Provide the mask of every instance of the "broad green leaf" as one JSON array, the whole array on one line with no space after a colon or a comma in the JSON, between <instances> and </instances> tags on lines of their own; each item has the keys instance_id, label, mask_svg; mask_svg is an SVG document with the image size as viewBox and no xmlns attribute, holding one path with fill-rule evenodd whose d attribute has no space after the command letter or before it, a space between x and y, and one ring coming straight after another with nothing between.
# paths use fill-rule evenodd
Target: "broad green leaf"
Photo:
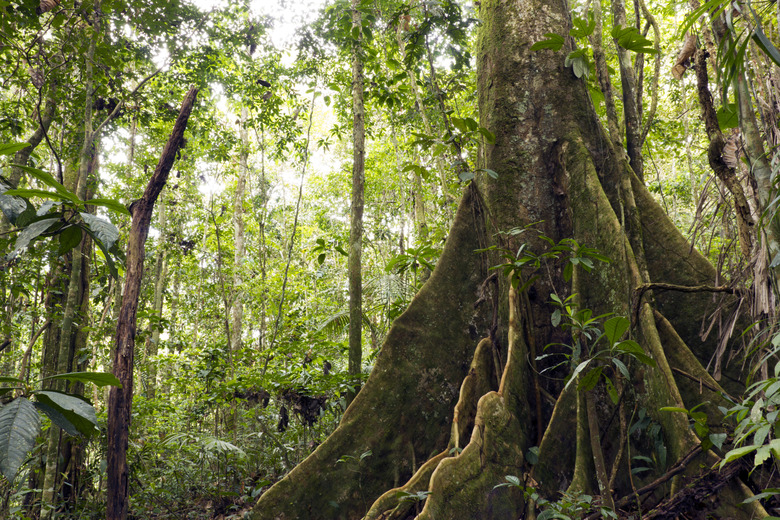
<instances>
[{"instance_id":1,"label":"broad green leaf","mask_svg":"<svg viewBox=\"0 0 780 520\"><path fill-rule=\"evenodd\" d=\"M628 319L622 316L614 316L606 321L604 324L604 331L610 347L616 344L622 337L629 327L630 323Z\"/></svg>"},{"instance_id":2,"label":"broad green leaf","mask_svg":"<svg viewBox=\"0 0 780 520\"><path fill-rule=\"evenodd\" d=\"M98 431L98 425L95 411L91 404L74 395L48 390L35 391L34 395L37 401L54 409L68 420L80 433L88 436Z\"/></svg>"},{"instance_id":3,"label":"broad green leaf","mask_svg":"<svg viewBox=\"0 0 780 520\"><path fill-rule=\"evenodd\" d=\"M18 378L7 376L0 376L0 383L9 383L19 385L25 384L23 380Z\"/></svg>"},{"instance_id":4,"label":"broad green leaf","mask_svg":"<svg viewBox=\"0 0 780 520\"><path fill-rule=\"evenodd\" d=\"M757 445L750 445L733 449L729 451L721 462L719 466L720 468L724 467L727 463L740 458L758 449L760 447Z\"/></svg>"},{"instance_id":5,"label":"broad green leaf","mask_svg":"<svg viewBox=\"0 0 780 520\"><path fill-rule=\"evenodd\" d=\"M738 109L736 103L730 103L726 105L719 107L716 113L719 126L722 130L727 130L731 128L735 128L739 126L739 120Z\"/></svg>"},{"instance_id":6,"label":"broad green leaf","mask_svg":"<svg viewBox=\"0 0 780 520\"><path fill-rule=\"evenodd\" d=\"M616 358L612 358L612 362L617 368L620 373L625 379L630 380L630 374L625 364L621 360Z\"/></svg>"},{"instance_id":7,"label":"broad green leaf","mask_svg":"<svg viewBox=\"0 0 780 520\"><path fill-rule=\"evenodd\" d=\"M65 228L59 235L60 241L57 253L58 257L65 254L69 251L78 246L82 239L83 234L81 228L75 225L72 225Z\"/></svg>"},{"instance_id":8,"label":"broad green leaf","mask_svg":"<svg viewBox=\"0 0 780 520\"><path fill-rule=\"evenodd\" d=\"M456 117L455 118L454 116L450 118L452 124L462 133L466 133L468 130L467 125L464 119Z\"/></svg>"},{"instance_id":9,"label":"broad green leaf","mask_svg":"<svg viewBox=\"0 0 780 520\"><path fill-rule=\"evenodd\" d=\"M580 382L577 388L582 391L589 391L593 389L597 384L603 371L603 367L599 366L589 371L582 377Z\"/></svg>"},{"instance_id":10,"label":"broad green leaf","mask_svg":"<svg viewBox=\"0 0 780 520\"><path fill-rule=\"evenodd\" d=\"M94 215L84 212L79 213L84 221L89 227L92 232L92 235L105 245L106 249L110 249L119 238L119 230L110 222Z\"/></svg>"},{"instance_id":11,"label":"broad green leaf","mask_svg":"<svg viewBox=\"0 0 780 520\"><path fill-rule=\"evenodd\" d=\"M490 144L494 144L495 142L495 135L487 129L483 127L479 127L478 130L485 138L486 141Z\"/></svg>"},{"instance_id":12,"label":"broad green leaf","mask_svg":"<svg viewBox=\"0 0 780 520\"><path fill-rule=\"evenodd\" d=\"M112 210L125 215L130 216L128 209L124 205L117 201L112 199L98 198L85 201L85 205L86 204L105 207Z\"/></svg>"},{"instance_id":13,"label":"broad green leaf","mask_svg":"<svg viewBox=\"0 0 780 520\"><path fill-rule=\"evenodd\" d=\"M54 215L34 222L25 227L17 236L13 251L7 255L7 258L12 259L16 257L24 249L36 238L49 229L49 228L60 220L59 215Z\"/></svg>"},{"instance_id":14,"label":"broad green leaf","mask_svg":"<svg viewBox=\"0 0 780 520\"><path fill-rule=\"evenodd\" d=\"M467 182L474 179L475 176L473 171L463 171L458 174L458 175L460 182Z\"/></svg>"},{"instance_id":15,"label":"broad green leaf","mask_svg":"<svg viewBox=\"0 0 780 520\"><path fill-rule=\"evenodd\" d=\"M25 212L29 210L35 211L34 210L29 202L25 199L7 194L10 189L10 187L0 180L0 210L12 224L16 224L17 218Z\"/></svg>"},{"instance_id":16,"label":"broad green leaf","mask_svg":"<svg viewBox=\"0 0 780 520\"><path fill-rule=\"evenodd\" d=\"M59 409L42 402L35 402L34 405L38 410L46 415L50 419L52 423L60 428L68 434L75 437L80 435L80 433L76 426L61 413Z\"/></svg>"},{"instance_id":17,"label":"broad green leaf","mask_svg":"<svg viewBox=\"0 0 780 520\"><path fill-rule=\"evenodd\" d=\"M110 373L100 372L70 372L47 377L42 380L66 380L72 382L92 383L100 387L109 386L115 386L121 389L122 385L116 376Z\"/></svg>"},{"instance_id":18,"label":"broad green leaf","mask_svg":"<svg viewBox=\"0 0 780 520\"><path fill-rule=\"evenodd\" d=\"M569 54L565 60L565 66L571 66L574 74L577 78L588 77L590 70L590 66L587 58L584 54L582 49Z\"/></svg>"},{"instance_id":19,"label":"broad green leaf","mask_svg":"<svg viewBox=\"0 0 780 520\"><path fill-rule=\"evenodd\" d=\"M48 173L39 169L21 165L14 165L20 168L36 179L53 188L61 195L75 204L81 203L80 199L75 194L68 190Z\"/></svg>"},{"instance_id":20,"label":"broad green leaf","mask_svg":"<svg viewBox=\"0 0 780 520\"><path fill-rule=\"evenodd\" d=\"M662 407L658 409L660 410L658 411L670 412L676 412L683 413L687 415L689 415L690 414L688 410L684 408L676 407Z\"/></svg>"},{"instance_id":21,"label":"broad green leaf","mask_svg":"<svg viewBox=\"0 0 780 520\"><path fill-rule=\"evenodd\" d=\"M53 192L37 189L14 189L6 191L6 195L10 196L25 197L25 198L36 197L46 198L60 201L73 202L69 197L65 196L58 192Z\"/></svg>"},{"instance_id":22,"label":"broad green leaf","mask_svg":"<svg viewBox=\"0 0 780 520\"><path fill-rule=\"evenodd\" d=\"M653 42L649 40L644 36L634 27L627 27L623 28L619 26L615 26L611 33L618 45L628 50L639 53L654 54L657 52L653 47Z\"/></svg>"},{"instance_id":23,"label":"broad green leaf","mask_svg":"<svg viewBox=\"0 0 780 520\"><path fill-rule=\"evenodd\" d=\"M576 16L572 17L573 27L570 31L570 35L576 38L585 38L591 35L595 29L596 24L593 12L589 12L588 20L585 20Z\"/></svg>"},{"instance_id":24,"label":"broad green leaf","mask_svg":"<svg viewBox=\"0 0 780 520\"><path fill-rule=\"evenodd\" d=\"M719 449L721 449L724 443L727 438L727 433L718 433L716 434L710 434L709 437L710 442Z\"/></svg>"},{"instance_id":25,"label":"broad green leaf","mask_svg":"<svg viewBox=\"0 0 780 520\"><path fill-rule=\"evenodd\" d=\"M8 143L0 144L0 155L8 155L15 154L16 152L28 147L31 146L29 143L26 142L22 143Z\"/></svg>"},{"instance_id":26,"label":"broad green leaf","mask_svg":"<svg viewBox=\"0 0 780 520\"><path fill-rule=\"evenodd\" d=\"M754 467L758 467L768 460L771 454L769 445L761 445L756 451L754 459Z\"/></svg>"},{"instance_id":27,"label":"broad green leaf","mask_svg":"<svg viewBox=\"0 0 780 520\"><path fill-rule=\"evenodd\" d=\"M743 501L740 505L744 504L748 504L757 500L760 500L778 495L780 493L780 489L776 488L767 488L762 492L754 495ZM773 517L763 517L766 519L772 519L778 517Z\"/></svg>"},{"instance_id":28,"label":"broad green leaf","mask_svg":"<svg viewBox=\"0 0 780 520\"><path fill-rule=\"evenodd\" d=\"M614 385L610 378L604 375L606 387L607 387L607 392L610 398L614 405L618 405L619 397L617 390Z\"/></svg>"},{"instance_id":29,"label":"broad green leaf","mask_svg":"<svg viewBox=\"0 0 780 520\"><path fill-rule=\"evenodd\" d=\"M544 49L550 49L554 51L559 51L562 47L565 41L563 37L557 34L553 33L547 33L544 35L546 39L535 43L531 46L531 50L538 51Z\"/></svg>"},{"instance_id":30,"label":"broad green leaf","mask_svg":"<svg viewBox=\"0 0 780 520\"><path fill-rule=\"evenodd\" d=\"M40 430L40 419L32 403L24 397L20 397L0 408L0 470L9 482L13 481L20 468L35 444L35 440Z\"/></svg>"}]
</instances>

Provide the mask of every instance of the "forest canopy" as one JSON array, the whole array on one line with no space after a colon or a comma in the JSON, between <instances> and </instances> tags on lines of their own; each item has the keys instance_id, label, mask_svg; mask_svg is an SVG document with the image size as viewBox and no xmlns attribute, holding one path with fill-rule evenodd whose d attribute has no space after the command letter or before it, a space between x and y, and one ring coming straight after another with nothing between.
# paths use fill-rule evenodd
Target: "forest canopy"
<instances>
[{"instance_id":1,"label":"forest canopy","mask_svg":"<svg viewBox=\"0 0 780 520\"><path fill-rule=\"evenodd\" d=\"M684 2L545 0L327 0L315 1L4 0L0 13L0 518L386 519L477 518L750 518L778 516L780 372L777 285L780 250L777 183L780 97L780 11L777 3L717 0Z\"/></svg>"}]
</instances>

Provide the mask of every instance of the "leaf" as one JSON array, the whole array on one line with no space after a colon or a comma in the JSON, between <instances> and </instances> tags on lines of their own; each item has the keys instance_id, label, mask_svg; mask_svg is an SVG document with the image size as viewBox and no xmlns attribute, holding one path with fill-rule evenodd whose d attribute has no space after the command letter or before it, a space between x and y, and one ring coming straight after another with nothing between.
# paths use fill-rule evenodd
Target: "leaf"
<instances>
[{"instance_id":1,"label":"leaf","mask_svg":"<svg viewBox=\"0 0 780 520\"><path fill-rule=\"evenodd\" d=\"M8 155L15 154L16 152L28 147L31 146L29 143L25 142L23 143L8 143L0 144L0 156L4 155Z\"/></svg>"},{"instance_id":2,"label":"leaf","mask_svg":"<svg viewBox=\"0 0 780 520\"><path fill-rule=\"evenodd\" d=\"M59 215L54 215L34 222L30 224L21 231L17 237L13 251L7 255L7 259L13 259L35 239L50 228L54 224L59 221Z\"/></svg>"},{"instance_id":3,"label":"leaf","mask_svg":"<svg viewBox=\"0 0 780 520\"><path fill-rule=\"evenodd\" d=\"M619 396L617 390L614 385L610 378L605 375L605 383L607 388L607 392L610 398L614 405L617 405L619 401Z\"/></svg>"},{"instance_id":4,"label":"leaf","mask_svg":"<svg viewBox=\"0 0 780 520\"><path fill-rule=\"evenodd\" d=\"M99 387L110 386L115 386L122 389L122 385L116 376L110 373L100 372L70 372L47 377L42 380L66 380L72 382L92 383Z\"/></svg>"},{"instance_id":5,"label":"leaf","mask_svg":"<svg viewBox=\"0 0 780 520\"><path fill-rule=\"evenodd\" d=\"M561 319L561 310L559 309L555 309L552 314L551 318L551 322L553 326L553 327L557 327L560 325Z\"/></svg>"},{"instance_id":6,"label":"leaf","mask_svg":"<svg viewBox=\"0 0 780 520\"><path fill-rule=\"evenodd\" d=\"M580 382L578 386L578 389L586 392L591 390L595 387L599 380L602 373L603 367L599 366L589 371L582 377Z\"/></svg>"},{"instance_id":7,"label":"leaf","mask_svg":"<svg viewBox=\"0 0 780 520\"><path fill-rule=\"evenodd\" d=\"M754 451L760 447L757 445L751 445L733 449L728 452L718 467L722 468L728 463L732 461L740 458Z\"/></svg>"},{"instance_id":8,"label":"leaf","mask_svg":"<svg viewBox=\"0 0 780 520\"><path fill-rule=\"evenodd\" d=\"M80 435L79 431L73 423L69 420L56 408L41 402L35 402L34 405L38 410L46 415L50 419L52 423L60 428L68 434L75 437Z\"/></svg>"},{"instance_id":9,"label":"leaf","mask_svg":"<svg viewBox=\"0 0 780 520\"><path fill-rule=\"evenodd\" d=\"M456 117L455 118L454 116L450 118L451 123L462 133L466 133L468 130L467 125L464 119Z\"/></svg>"},{"instance_id":10,"label":"leaf","mask_svg":"<svg viewBox=\"0 0 780 520\"><path fill-rule=\"evenodd\" d=\"M0 470L9 482L13 481L28 454L34 447L36 438L40 430L40 419L32 403L24 397L20 397L0 408Z\"/></svg>"},{"instance_id":11,"label":"leaf","mask_svg":"<svg viewBox=\"0 0 780 520\"><path fill-rule=\"evenodd\" d=\"M769 459L770 455L770 445L763 445L758 448L755 455L754 460L754 467L761 466L765 461Z\"/></svg>"},{"instance_id":12,"label":"leaf","mask_svg":"<svg viewBox=\"0 0 780 520\"><path fill-rule=\"evenodd\" d=\"M617 368L620 373L625 379L630 380L630 374L625 364L619 359L613 357L612 362Z\"/></svg>"},{"instance_id":13,"label":"leaf","mask_svg":"<svg viewBox=\"0 0 780 520\"><path fill-rule=\"evenodd\" d=\"M513 475L506 475L505 478L508 482L514 486L518 486L518 488L521 484L520 480L517 476Z\"/></svg>"},{"instance_id":14,"label":"leaf","mask_svg":"<svg viewBox=\"0 0 780 520\"><path fill-rule=\"evenodd\" d=\"M21 379L13 377L7 376L4 376L0 377L0 383L9 383L19 385L23 385L24 381Z\"/></svg>"},{"instance_id":15,"label":"leaf","mask_svg":"<svg viewBox=\"0 0 780 520\"><path fill-rule=\"evenodd\" d=\"M495 135L487 129L483 127L479 127L478 130L484 137L486 141L490 144L495 144Z\"/></svg>"},{"instance_id":16,"label":"leaf","mask_svg":"<svg viewBox=\"0 0 780 520\"><path fill-rule=\"evenodd\" d=\"M79 213L84 221L89 227L92 232L92 235L105 245L106 249L111 249L119 237L119 230L110 222L94 215L84 212L79 212Z\"/></svg>"},{"instance_id":17,"label":"leaf","mask_svg":"<svg viewBox=\"0 0 780 520\"><path fill-rule=\"evenodd\" d=\"M72 225L65 228L60 234L60 242L57 253L57 256L61 256L79 245L82 239L83 234L81 228L77 226Z\"/></svg>"},{"instance_id":18,"label":"leaf","mask_svg":"<svg viewBox=\"0 0 780 520\"><path fill-rule=\"evenodd\" d=\"M689 411L687 409L678 407L662 407L658 409L660 410L658 411L670 412L676 412L683 413L687 415L689 415Z\"/></svg>"},{"instance_id":19,"label":"leaf","mask_svg":"<svg viewBox=\"0 0 780 520\"><path fill-rule=\"evenodd\" d=\"M628 319L622 316L614 316L606 321L604 324L604 330L610 347L616 344L622 337L629 327L630 323Z\"/></svg>"},{"instance_id":20,"label":"leaf","mask_svg":"<svg viewBox=\"0 0 780 520\"><path fill-rule=\"evenodd\" d=\"M754 41L777 66L780 66L780 52L769 39L764 32L761 25L760 20L751 6L750 8L753 15L753 20L756 25L752 37Z\"/></svg>"},{"instance_id":21,"label":"leaf","mask_svg":"<svg viewBox=\"0 0 780 520\"><path fill-rule=\"evenodd\" d=\"M76 205L82 202L75 194L68 190L48 173L42 170L22 165L13 165L20 168L36 179L53 188L63 197Z\"/></svg>"},{"instance_id":22,"label":"leaf","mask_svg":"<svg viewBox=\"0 0 780 520\"><path fill-rule=\"evenodd\" d=\"M473 180L475 176L473 171L463 171L458 174L458 175L460 182L467 182Z\"/></svg>"},{"instance_id":23,"label":"leaf","mask_svg":"<svg viewBox=\"0 0 780 520\"><path fill-rule=\"evenodd\" d=\"M590 70L590 66L587 57L583 54L581 49L573 52L568 55L565 61L565 66L571 66L574 74L577 78L588 77Z\"/></svg>"},{"instance_id":24,"label":"leaf","mask_svg":"<svg viewBox=\"0 0 780 520\"><path fill-rule=\"evenodd\" d=\"M618 45L628 50L639 53L652 54L658 53L653 47L653 43L640 33L638 29L634 27L627 27L623 28L619 26L615 26L611 33Z\"/></svg>"},{"instance_id":25,"label":"leaf","mask_svg":"<svg viewBox=\"0 0 780 520\"><path fill-rule=\"evenodd\" d=\"M33 210L32 211L34 215L34 209L30 203L25 199L7 194L11 187L1 180L0 181L0 210L12 224L16 224L17 218L27 211Z\"/></svg>"},{"instance_id":26,"label":"leaf","mask_svg":"<svg viewBox=\"0 0 780 520\"><path fill-rule=\"evenodd\" d=\"M117 201L112 199L100 198L86 200L85 203L86 204L105 207L112 210L124 215L130 216L130 212L124 205Z\"/></svg>"},{"instance_id":27,"label":"leaf","mask_svg":"<svg viewBox=\"0 0 780 520\"><path fill-rule=\"evenodd\" d=\"M739 118L737 104L735 103L729 103L729 104L719 107L716 113L719 126L721 130L725 131L731 128L735 128L739 126Z\"/></svg>"},{"instance_id":28,"label":"leaf","mask_svg":"<svg viewBox=\"0 0 780 520\"><path fill-rule=\"evenodd\" d=\"M35 397L38 402L54 409L68 420L80 433L88 436L99 431L95 411L91 404L74 395L53 391L39 390L34 393Z\"/></svg>"},{"instance_id":29,"label":"leaf","mask_svg":"<svg viewBox=\"0 0 780 520\"><path fill-rule=\"evenodd\" d=\"M562 47L565 41L563 37L557 34L553 33L547 33L544 35L547 39L534 43L531 47L531 51L538 51L544 49L550 49L554 51L559 51Z\"/></svg>"},{"instance_id":30,"label":"leaf","mask_svg":"<svg viewBox=\"0 0 780 520\"><path fill-rule=\"evenodd\" d=\"M741 502L739 505L748 504L757 500L761 500L767 498L780 494L780 489L776 488L767 488L762 492L754 495ZM763 517L766 519L776 518L778 517Z\"/></svg>"},{"instance_id":31,"label":"leaf","mask_svg":"<svg viewBox=\"0 0 780 520\"><path fill-rule=\"evenodd\" d=\"M12 190L8 190L7 195L12 196L16 196L28 198L33 197L38 197L51 199L59 201L72 202L70 198L61 194L60 193L37 189L14 189Z\"/></svg>"},{"instance_id":32,"label":"leaf","mask_svg":"<svg viewBox=\"0 0 780 520\"><path fill-rule=\"evenodd\" d=\"M588 13L588 20L585 20L578 17L574 16L572 20L574 27L570 31L570 35L576 38L585 38L591 35L595 29L596 24L593 12L592 11Z\"/></svg>"}]
</instances>

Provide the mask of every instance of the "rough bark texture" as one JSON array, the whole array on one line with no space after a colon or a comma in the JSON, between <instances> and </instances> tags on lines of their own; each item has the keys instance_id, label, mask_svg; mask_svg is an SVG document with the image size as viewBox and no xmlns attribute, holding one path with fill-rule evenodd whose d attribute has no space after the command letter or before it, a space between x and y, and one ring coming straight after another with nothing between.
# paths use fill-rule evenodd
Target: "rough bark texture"
<instances>
[{"instance_id":1,"label":"rough bark texture","mask_svg":"<svg viewBox=\"0 0 780 520\"><path fill-rule=\"evenodd\" d=\"M155 202L165 185L177 153L184 144L184 132L197 95L197 89L191 88L185 97L170 137L163 151L159 162L142 197L129 207L132 216L131 231L128 239L125 284L117 327L113 367L115 375L122 384L122 388L112 387L109 396L108 410L107 503L106 516L108 520L125 520L128 510L128 470L126 457L133 391L133 370L135 339L137 321L136 317L144 266L145 242L148 234Z\"/></svg>"},{"instance_id":2,"label":"rough bark texture","mask_svg":"<svg viewBox=\"0 0 780 520\"><path fill-rule=\"evenodd\" d=\"M362 31L353 43L352 86L353 146L352 189L349 248L349 340L348 369L350 375L357 376L362 373L362 251L363 225L365 169L365 124ZM352 26L360 29L362 25L362 17L357 0L352 0ZM355 395L351 392L348 396L348 402L352 401Z\"/></svg>"},{"instance_id":3,"label":"rough bark texture","mask_svg":"<svg viewBox=\"0 0 780 520\"><path fill-rule=\"evenodd\" d=\"M533 512L516 486L495 487L512 474L554 501L561 490L599 492L593 473L597 460L603 480L609 474L617 504L636 487L655 481L664 468L631 477L631 455L648 453L655 441L644 431L627 437L626 415L633 409L644 409L666 450L670 466L686 457L699 443L683 414L658 411L663 406L690 406L707 397L690 378L717 389L718 385L703 369L717 347L715 340L701 341L698 330L712 300L709 292L647 291L639 304L631 301L637 287L651 282L689 286L714 285L715 271L703 256L692 249L634 173L624 151L615 148L598 121L585 86L563 63L568 47L559 52L529 50L548 33L568 34L570 9L564 0L484 0L479 7L480 27L477 48L480 124L493 132L497 140L482 151L483 166L499 173L498 181L482 175L466 193L438 266L404 315L395 322L367 384L350 407L337 431L308 459L260 498L252 519L337 518L498 519L513 520ZM587 402L574 383L562 392L562 379L570 370L535 377L531 362L546 344L572 342L572 334L552 325L552 294L562 298L575 292L578 307L632 317L630 335L653 361L652 366L630 361L631 377L620 382L622 404L614 406L601 383ZM537 255L549 250L549 243L531 232L510 236L498 232L530 225L554 242L570 238L612 259L588 273L576 267L572 283L562 276L568 258L549 262L536 272L538 278L519 296L503 277L498 284L499 319L486 329L472 319L475 290L491 288L475 250L485 239L516 252L522 240ZM746 488L735 480L726 484L718 502L707 505L714 517L750 518L766 514L756 501L743 512L732 507L747 496ZM482 337L502 351L501 382L497 390L479 382L485 363L484 341L474 356L474 338ZM429 492L422 508L393 498L392 486L408 493ZM543 434L535 466L524 461L528 449ZM720 383L739 387L739 372L726 370ZM601 442L591 444L588 415L592 432L597 427ZM621 377L605 363L603 372L616 380ZM651 504L664 498L662 489L654 489ZM464 449L443 452L450 431L452 447ZM455 405L455 389L459 387L461 400ZM336 464L342 456L358 457Z\"/></svg>"},{"instance_id":4,"label":"rough bark texture","mask_svg":"<svg viewBox=\"0 0 780 520\"><path fill-rule=\"evenodd\" d=\"M440 260L426 285L420 291L403 314L396 319L378 356L374 370L364 387L347 410L338 428L315 452L283 479L261 496L250 517L254 519L360 519L378 496L393 487L403 484L430 457L444 450L447 446L452 418L461 382L466 375L479 338L478 331L486 331L486 321L481 315L484 305L475 310L474 304L479 298L478 289L487 272L485 258L473 252L485 246L484 219L475 189L469 189L463 199ZM370 449L371 455L359 460ZM337 462L341 457L348 457L345 462Z\"/></svg>"}]
</instances>

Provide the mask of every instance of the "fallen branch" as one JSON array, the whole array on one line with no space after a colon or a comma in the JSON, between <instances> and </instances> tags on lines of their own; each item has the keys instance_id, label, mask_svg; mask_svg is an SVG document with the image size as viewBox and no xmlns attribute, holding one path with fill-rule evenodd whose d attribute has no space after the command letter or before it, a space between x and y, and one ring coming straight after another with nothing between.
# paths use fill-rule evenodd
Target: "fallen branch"
<instances>
[{"instance_id":1,"label":"fallen branch","mask_svg":"<svg viewBox=\"0 0 780 520\"><path fill-rule=\"evenodd\" d=\"M682 489L673 496L662 502L654 509L641 519L646 520L677 519L684 511L699 510L698 504L705 503L712 500L715 495L743 470L740 461L734 461L721 470L711 469Z\"/></svg>"},{"instance_id":2,"label":"fallen branch","mask_svg":"<svg viewBox=\"0 0 780 520\"><path fill-rule=\"evenodd\" d=\"M701 451L701 446L696 446L672 468L652 482L638 489L633 493L623 497L615 502L615 506L616 510L626 506L639 499L643 495L647 494L654 490L672 478L685 470L688 465ZM594 520L602 516L601 512L597 512L585 517L585 520Z\"/></svg>"}]
</instances>

